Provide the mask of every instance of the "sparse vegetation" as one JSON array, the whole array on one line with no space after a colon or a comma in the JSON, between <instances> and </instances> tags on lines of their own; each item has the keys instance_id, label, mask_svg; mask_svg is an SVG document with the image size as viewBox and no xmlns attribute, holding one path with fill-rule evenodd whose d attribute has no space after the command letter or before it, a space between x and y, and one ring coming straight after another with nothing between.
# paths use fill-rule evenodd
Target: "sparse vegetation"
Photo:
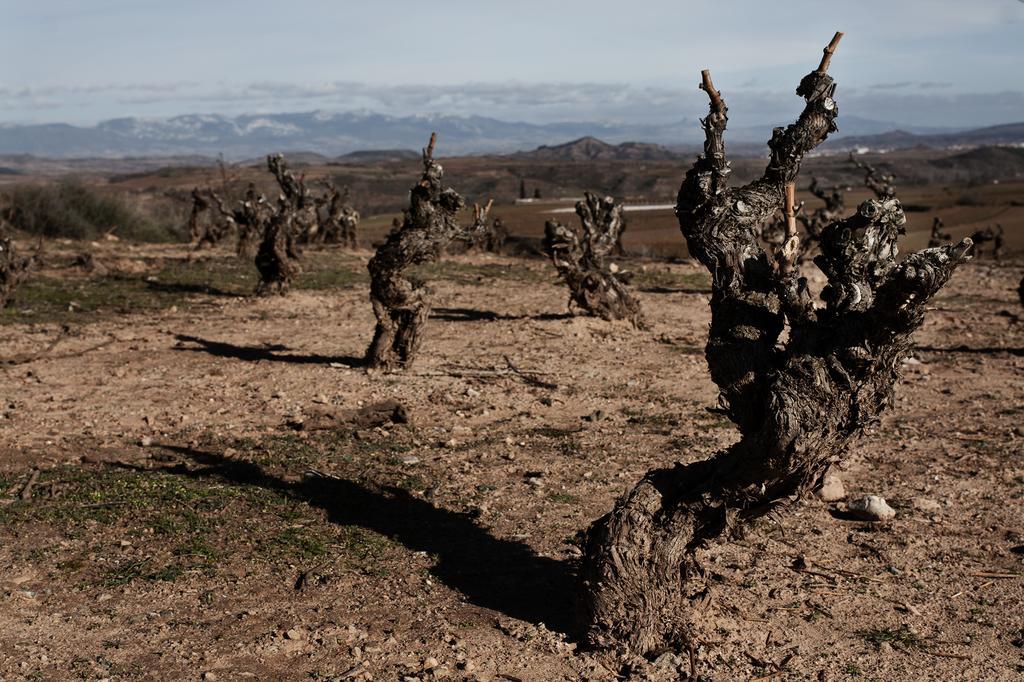
<instances>
[{"instance_id":1,"label":"sparse vegetation","mask_svg":"<svg viewBox=\"0 0 1024 682\"><path fill-rule=\"evenodd\" d=\"M78 180L69 179L46 185L21 185L5 191L1 200L6 206L4 217L17 229L29 234L50 238L97 239L109 234L124 239L148 242L182 241L186 239L185 220L177 211L164 207L162 214L145 214L121 196L99 191Z\"/></svg>"},{"instance_id":2,"label":"sparse vegetation","mask_svg":"<svg viewBox=\"0 0 1024 682\"><path fill-rule=\"evenodd\" d=\"M215 257L191 261L170 261L147 272L112 272L69 281L52 275L37 275L24 282L13 295L8 306L0 312L0 321L30 323L53 322L92 322L110 314L148 313L174 306L198 310L209 309L212 297L246 297L259 282L250 265L237 259ZM306 270L295 279L294 288L301 290L325 290L349 288L368 281L357 262L341 253L324 253L309 254Z\"/></svg>"},{"instance_id":3,"label":"sparse vegetation","mask_svg":"<svg viewBox=\"0 0 1024 682\"><path fill-rule=\"evenodd\" d=\"M54 567L81 585L105 588L123 586L136 581L174 581L196 570L214 577L234 555L276 567L319 559L341 546L350 565L376 571L375 565L393 544L361 527L336 526L309 507L309 496L298 486L291 490L268 472L306 458L308 462L347 447L345 439L327 438L310 445L285 436L260 442L206 440L207 444L221 449L232 445L243 455L232 463L202 454L195 475L186 475L182 469L169 466L150 469L103 466L57 468L40 476L33 499L15 500L0 506L0 521L9 528L47 526L47 533L59 532L71 538L86 538L100 530L107 538L118 537L124 541L107 541L100 551L101 561L83 559L90 542L81 543L82 553ZM254 514L261 518L258 531L248 524Z\"/></svg>"},{"instance_id":4,"label":"sparse vegetation","mask_svg":"<svg viewBox=\"0 0 1024 682\"><path fill-rule=\"evenodd\" d=\"M861 630L857 634L865 640L877 647L885 643L905 651L925 648L925 642L922 637L906 625L902 625L898 628L880 627L871 629Z\"/></svg>"}]
</instances>

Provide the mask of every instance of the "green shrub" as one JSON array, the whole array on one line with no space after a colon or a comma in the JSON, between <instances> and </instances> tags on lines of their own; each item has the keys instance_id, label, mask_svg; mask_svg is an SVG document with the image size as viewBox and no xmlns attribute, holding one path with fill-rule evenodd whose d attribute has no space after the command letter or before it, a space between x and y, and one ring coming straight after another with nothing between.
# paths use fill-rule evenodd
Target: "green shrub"
<instances>
[{"instance_id":1,"label":"green shrub","mask_svg":"<svg viewBox=\"0 0 1024 682\"><path fill-rule=\"evenodd\" d=\"M75 180L63 180L50 185L20 185L6 191L3 198L7 220L16 228L30 234L54 238L95 239L111 231L120 238L138 241L181 241L187 239L184 214L182 208L158 201L150 201L146 212L123 197L101 192Z\"/></svg>"}]
</instances>

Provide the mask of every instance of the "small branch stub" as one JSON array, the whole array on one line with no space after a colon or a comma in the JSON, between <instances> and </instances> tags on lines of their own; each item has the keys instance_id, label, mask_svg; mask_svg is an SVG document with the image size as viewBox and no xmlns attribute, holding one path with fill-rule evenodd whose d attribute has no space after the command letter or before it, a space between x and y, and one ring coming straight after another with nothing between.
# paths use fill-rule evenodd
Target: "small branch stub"
<instances>
[{"instance_id":1,"label":"small branch stub","mask_svg":"<svg viewBox=\"0 0 1024 682\"><path fill-rule=\"evenodd\" d=\"M712 108L716 110L721 110L723 102L719 91L714 86L712 81L710 72L707 68L701 71L702 81L699 87L707 93L711 102Z\"/></svg>"},{"instance_id":2,"label":"small branch stub","mask_svg":"<svg viewBox=\"0 0 1024 682\"><path fill-rule=\"evenodd\" d=\"M839 43L843 36L843 32L837 31L828 45L824 48L822 58L817 70L818 73L826 73L829 67L831 59Z\"/></svg>"},{"instance_id":3,"label":"small branch stub","mask_svg":"<svg viewBox=\"0 0 1024 682\"><path fill-rule=\"evenodd\" d=\"M785 239L778 255L778 261L781 272L786 273L791 272L800 252L800 239L797 231L795 191L795 182L790 182L785 184L784 203L785 229Z\"/></svg>"}]
</instances>

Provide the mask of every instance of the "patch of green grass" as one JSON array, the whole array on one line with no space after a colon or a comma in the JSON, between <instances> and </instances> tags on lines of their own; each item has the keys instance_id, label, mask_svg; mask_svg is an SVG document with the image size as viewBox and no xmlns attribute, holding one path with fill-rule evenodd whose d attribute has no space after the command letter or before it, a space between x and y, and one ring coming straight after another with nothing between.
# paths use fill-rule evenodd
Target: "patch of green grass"
<instances>
[{"instance_id":1,"label":"patch of green grass","mask_svg":"<svg viewBox=\"0 0 1024 682\"><path fill-rule=\"evenodd\" d=\"M173 582L179 578L184 572L184 568L176 564L168 564L144 576L146 580L157 582Z\"/></svg>"},{"instance_id":2,"label":"patch of green grass","mask_svg":"<svg viewBox=\"0 0 1024 682\"><path fill-rule=\"evenodd\" d=\"M286 528L270 539L270 545L287 557L308 559L322 556L327 553L328 539L323 532L317 529L303 526L294 526Z\"/></svg>"},{"instance_id":3,"label":"patch of green grass","mask_svg":"<svg viewBox=\"0 0 1024 682\"><path fill-rule=\"evenodd\" d=\"M877 647L884 643L888 643L895 648L900 648L904 650L909 650L925 648L925 642L919 635L911 631L908 626L903 625L896 629L885 627L861 630L857 632L859 636Z\"/></svg>"},{"instance_id":4,"label":"patch of green grass","mask_svg":"<svg viewBox=\"0 0 1024 682\"><path fill-rule=\"evenodd\" d=\"M207 563L215 563L221 558L223 553L218 549L212 546L205 537L199 536L193 536L174 549L173 555L183 557L193 557L198 558Z\"/></svg>"},{"instance_id":5,"label":"patch of green grass","mask_svg":"<svg viewBox=\"0 0 1024 682\"><path fill-rule=\"evenodd\" d=\"M578 497L568 493L551 493L547 496L550 501L562 504L578 504L580 501Z\"/></svg>"},{"instance_id":6,"label":"patch of green grass","mask_svg":"<svg viewBox=\"0 0 1024 682\"><path fill-rule=\"evenodd\" d=\"M354 558L362 561L381 558L387 552L394 548L394 542L388 538L371 530L356 526L347 526L341 530L337 542L346 552Z\"/></svg>"},{"instance_id":7,"label":"patch of green grass","mask_svg":"<svg viewBox=\"0 0 1024 682\"><path fill-rule=\"evenodd\" d=\"M368 277L361 277L347 269L334 269L308 272L303 272L296 281L295 288L301 290L325 290L350 288L358 284L367 283Z\"/></svg>"},{"instance_id":8,"label":"patch of green grass","mask_svg":"<svg viewBox=\"0 0 1024 682\"><path fill-rule=\"evenodd\" d=\"M428 487L426 480L422 477L418 475L410 475L402 478L397 484L398 487L404 490L412 492L417 492L422 491Z\"/></svg>"},{"instance_id":9,"label":"patch of green grass","mask_svg":"<svg viewBox=\"0 0 1024 682\"><path fill-rule=\"evenodd\" d=\"M487 263L479 264L448 260L440 260L434 262L418 265L408 271L410 276L427 282L441 280L453 281L460 284L477 285L492 285L495 280L503 280L524 283L535 283L547 280L545 276L537 271L523 265L508 265L496 263Z\"/></svg>"},{"instance_id":10,"label":"patch of green grass","mask_svg":"<svg viewBox=\"0 0 1024 682\"><path fill-rule=\"evenodd\" d=\"M77 280L69 280L38 276L31 277L16 290L8 306L0 312L0 320L23 323L58 322L58 323L92 321L98 314L111 313L145 312L169 307L183 301L183 295L149 289L142 276L114 275Z\"/></svg>"},{"instance_id":11,"label":"patch of green grass","mask_svg":"<svg viewBox=\"0 0 1024 682\"><path fill-rule=\"evenodd\" d=\"M381 464L388 444L373 447L371 456L352 452L358 441L348 433L323 432L302 438L290 433L259 439L201 438L195 448L210 455L181 458L183 462L146 470L109 466L65 466L41 472L31 500L13 500L0 507L0 542L23 536L67 541L60 551L38 554L27 559L65 580L87 585L116 586L136 581L170 581L194 573L209 575L228 562L271 565L316 561L332 555L376 576L387 572L382 562L393 542L369 529L332 523L320 500L306 497L304 485L295 483L295 474L311 467L350 466L356 479L371 474L381 483L419 492L428 486L428 481ZM13 552L23 561L33 549L10 542ZM221 459L217 454L230 448L235 452ZM127 537L132 543L118 544Z\"/></svg>"},{"instance_id":12,"label":"patch of green grass","mask_svg":"<svg viewBox=\"0 0 1024 682\"><path fill-rule=\"evenodd\" d=\"M629 423L643 426L669 430L680 425L679 417L673 413L657 413L629 408L622 408L621 413L628 417Z\"/></svg>"},{"instance_id":13,"label":"patch of green grass","mask_svg":"<svg viewBox=\"0 0 1024 682\"><path fill-rule=\"evenodd\" d=\"M129 562L107 570L97 582L101 587L115 587L125 585L136 580L146 580L156 582L172 582L178 579L184 571L184 567L173 563L154 568L150 567L151 559L147 558Z\"/></svg>"},{"instance_id":14,"label":"patch of green grass","mask_svg":"<svg viewBox=\"0 0 1024 682\"><path fill-rule=\"evenodd\" d=\"M211 305L210 297L246 297L253 294L259 278L253 262L228 256L214 256L189 261L184 259L168 261L159 269L138 273L115 272L111 274L62 278L47 276L30 276L15 292L9 305L0 312L0 321L23 322L89 322L103 315L151 312L175 306L186 308ZM324 290L348 288L365 283L368 279L362 268L355 270L351 256L315 253L302 258L303 272L295 283L295 289Z\"/></svg>"},{"instance_id":15,"label":"patch of green grass","mask_svg":"<svg viewBox=\"0 0 1024 682\"><path fill-rule=\"evenodd\" d=\"M116 566L106 571L99 584L106 587L121 586L143 577L148 559L143 559Z\"/></svg>"}]
</instances>

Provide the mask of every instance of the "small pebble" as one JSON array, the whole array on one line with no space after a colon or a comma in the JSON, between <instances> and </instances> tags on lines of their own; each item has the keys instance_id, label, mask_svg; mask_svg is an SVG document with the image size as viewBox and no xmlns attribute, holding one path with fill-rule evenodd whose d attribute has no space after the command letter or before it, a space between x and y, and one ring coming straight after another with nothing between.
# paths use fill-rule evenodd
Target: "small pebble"
<instances>
[{"instance_id":1,"label":"small pebble","mask_svg":"<svg viewBox=\"0 0 1024 682\"><path fill-rule=\"evenodd\" d=\"M846 492L841 479L835 474L830 473L825 475L821 486L817 491L817 495L823 502L832 502L840 500L846 497Z\"/></svg>"},{"instance_id":2,"label":"small pebble","mask_svg":"<svg viewBox=\"0 0 1024 682\"><path fill-rule=\"evenodd\" d=\"M883 497L875 495L868 495L862 498L854 500L848 503L848 509L850 513L860 519L873 522L879 522L891 520L896 517L896 512L891 508Z\"/></svg>"}]
</instances>

